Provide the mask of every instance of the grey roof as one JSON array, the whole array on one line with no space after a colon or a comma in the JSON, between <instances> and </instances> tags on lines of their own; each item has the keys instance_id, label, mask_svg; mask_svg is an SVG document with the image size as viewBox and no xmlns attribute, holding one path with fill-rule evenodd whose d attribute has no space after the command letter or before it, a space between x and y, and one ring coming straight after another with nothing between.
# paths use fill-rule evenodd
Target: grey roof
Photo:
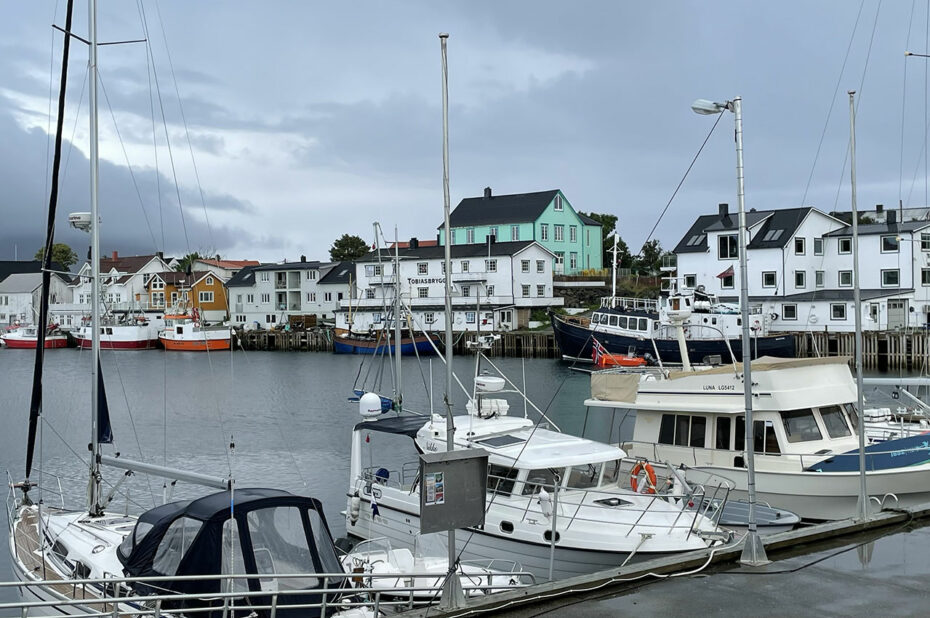
<instances>
[{"instance_id":1,"label":"grey roof","mask_svg":"<svg viewBox=\"0 0 930 618\"><path fill-rule=\"evenodd\" d=\"M782 296L749 296L750 303L773 302L812 302L816 301L833 302L850 302L854 300L854 291L851 287L842 289L822 289ZM908 294L914 292L913 288L884 288L882 289L864 289L860 291L860 297L863 301L881 298ZM719 302L739 302L738 297L718 297Z\"/></svg>"},{"instance_id":2,"label":"grey roof","mask_svg":"<svg viewBox=\"0 0 930 618\"><path fill-rule=\"evenodd\" d=\"M748 245L748 249L777 248L784 247L793 237L798 228L813 208L809 207L801 207L768 211L772 215L767 218Z\"/></svg>"},{"instance_id":3,"label":"grey roof","mask_svg":"<svg viewBox=\"0 0 930 618\"><path fill-rule=\"evenodd\" d=\"M9 275L19 273L37 273L41 272L42 265L40 261L36 260L28 261L0 261L0 281L5 280ZM57 263L53 262L51 266L53 271L60 271L65 270ZM70 277L62 276L62 279L69 281Z\"/></svg>"},{"instance_id":4,"label":"grey roof","mask_svg":"<svg viewBox=\"0 0 930 618\"><path fill-rule=\"evenodd\" d=\"M583 223L587 225L593 225L597 226L602 227L601 223L582 213L576 211L576 215L580 218Z\"/></svg>"},{"instance_id":5,"label":"grey roof","mask_svg":"<svg viewBox=\"0 0 930 618\"><path fill-rule=\"evenodd\" d=\"M12 294L23 293L31 293L41 286L42 282L42 273L14 273L5 278L0 284L0 293Z\"/></svg>"},{"instance_id":6,"label":"grey roof","mask_svg":"<svg viewBox=\"0 0 930 618\"><path fill-rule=\"evenodd\" d=\"M926 221L909 221L902 223L895 223L891 224L885 223L864 224L858 225L858 235L862 236L867 235L892 234L903 232L911 232L930 227L930 222ZM823 235L826 237L843 237L852 235L852 226L847 226Z\"/></svg>"},{"instance_id":7,"label":"grey roof","mask_svg":"<svg viewBox=\"0 0 930 618\"><path fill-rule=\"evenodd\" d=\"M236 287L252 287L255 283L255 277L254 272L259 267L251 266L242 268L239 272L234 275L225 284L227 288Z\"/></svg>"},{"instance_id":8,"label":"grey roof","mask_svg":"<svg viewBox=\"0 0 930 618\"><path fill-rule=\"evenodd\" d=\"M560 190L549 190L540 192L494 196L488 197L465 198L456 207L450 215L450 226L455 227L516 223L524 223L536 221ZM441 224L437 229L443 228Z\"/></svg>"},{"instance_id":9,"label":"grey roof","mask_svg":"<svg viewBox=\"0 0 930 618\"><path fill-rule=\"evenodd\" d=\"M309 261L305 261L278 263L269 263L251 267L255 270L270 271L295 270L305 270L318 269L324 264L316 260Z\"/></svg>"},{"instance_id":10,"label":"grey roof","mask_svg":"<svg viewBox=\"0 0 930 618\"><path fill-rule=\"evenodd\" d=\"M355 263L350 261L344 261L335 264L318 282L319 285L328 284L345 284L349 283L350 279L355 276Z\"/></svg>"},{"instance_id":11,"label":"grey roof","mask_svg":"<svg viewBox=\"0 0 930 618\"><path fill-rule=\"evenodd\" d=\"M475 257L483 257L488 255L499 256L504 255L511 256L521 251L531 245L536 244L545 251L550 252L535 241L520 241L466 244L462 245L452 245L451 250L452 258ZM444 257L445 246L429 246L428 247L406 248L401 248L398 252L400 259L428 259ZM388 261L394 258L394 249L380 249L382 261ZM377 261L378 252L372 252L358 259L359 262L370 262Z\"/></svg>"},{"instance_id":12,"label":"grey roof","mask_svg":"<svg viewBox=\"0 0 930 618\"><path fill-rule=\"evenodd\" d=\"M716 221L706 228L705 232L736 230L739 224L737 213L730 213L723 218L716 216ZM763 219L771 215L775 211L758 211L752 210L746 213L746 222L747 228L751 228Z\"/></svg>"}]
</instances>

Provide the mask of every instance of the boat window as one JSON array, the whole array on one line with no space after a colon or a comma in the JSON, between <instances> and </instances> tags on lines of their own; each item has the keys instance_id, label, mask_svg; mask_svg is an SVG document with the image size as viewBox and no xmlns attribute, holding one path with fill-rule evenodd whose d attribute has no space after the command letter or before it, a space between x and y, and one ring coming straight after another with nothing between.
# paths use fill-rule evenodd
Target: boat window
<instances>
[{"instance_id":1,"label":"boat window","mask_svg":"<svg viewBox=\"0 0 930 618\"><path fill-rule=\"evenodd\" d=\"M852 427L858 428L858 423L859 421L857 412L855 408L851 403L846 403L848 404L843 404L843 407L847 413L849 417Z\"/></svg>"},{"instance_id":2,"label":"boat window","mask_svg":"<svg viewBox=\"0 0 930 618\"><path fill-rule=\"evenodd\" d=\"M626 316L619 316L618 320L619 318L618 327L626 329L628 326L628 320Z\"/></svg>"},{"instance_id":3,"label":"boat window","mask_svg":"<svg viewBox=\"0 0 930 618\"><path fill-rule=\"evenodd\" d=\"M188 517L180 517L169 525L156 551L153 562L153 569L160 574L167 575L175 575L182 559L202 526L202 522Z\"/></svg>"},{"instance_id":4,"label":"boat window","mask_svg":"<svg viewBox=\"0 0 930 618\"><path fill-rule=\"evenodd\" d=\"M510 468L498 465L490 464L488 467L488 473L487 490L492 493L504 496L510 496L513 490L516 478L518 474L518 470L514 468Z\"/></svg>"},{"instance_id":5,"label":"boat window","mask_svg":"<svg viewBox=\"0 0 930 618\"><path fill-rule=\"evenodd\" d=\"M533 495L537 493L541 487L550 493L554 491L554 486L556 482L556 473L551 469L545 469L529 470L526 481L523 488L522 495Z\"/></svg>"},{"instance_id":6,"label":"boat window","mask_svg":"<svg viewBox=\"0 0 930 618\"><path fill-rule=\"evenodd\" d=\"M321 516L316 510L310 509L306 511L310 525L312 538L319 556L322 570L326 572L339 572L341 569L341 563L336 555L335 547L330 533L327 527L325 526Z\"/></svg>"},{"instance_id":7,"label":"boat window","mask_svg":"<svg viewBox=\"0 0 930 618\"><path fill-rule=\"evenodd\" d=\"M849 428L846 424L842 410L839 406L825 406L820 408L821 415L828 434L832 438L836 438L850 436L851 432Z\"/></svg>"},{"instance_id":8,"label":"boat window","mask_svg":"<svg viewBox=\"0 0 930 618\"><path fill-rule=\"evenodd\" d=\"M592 316L591 322L594 324L598 324L600 321L600 314L596 313L595 312Z\"/></svg>"},{"instance_id":9,"label":"boat window","mask_svg":"<svg viewBox=\"0 0 930 618\"><path fill-rule=\"evenodd\" d=\"M513 523L508 521L501 521L499 525L501 531L508 534L513 532L514 528Z\"/></svg>"},{"instance_id":10,"label":"boat window","mask_svg":"<svg viewBox=\"0 0 930 618\"><path fill-rule=\"evenodd\" d=\"M691 419L691 430L689 446L703 448L705 445L706 417L700 416L693 416Z\"/></svg>"},{"instance_id":11,"label":"boat window","mask_svg":"<svg viewBox=\"0 0 930 618\"><path fill-rule=\"evenodd\" d=\"M686 415L676 415L676 422L674 444L680 446L687 446L688 444L689 433L690 417Z\"/></svg>"},{"instance_id":12,"label":"boat window","mask_svg":"<svg viewBox=\"0 0 930 618\"><path fill-rule=\"evenodd\" d=\"M617 326L618 324L618 316L614 315L610 315L609 318L609 325L612 326Z\"/></svg>"},{"instance_id":13,"label":"boat window","mask_svg":"<svg viewBox=\"0 0 930 618\"><path fill-rule=\"evenodd\" d=\"M783 423L788 442L793 443L805 441L822 440L822 435L811 408L802 410L785 411L781 413Z\"/></svg>"},{"instance_id":14,"label":"boat window","mask_svg":"<svg viewBox=\"0 0 930 618\"><path fill-rule=\"evenodd\" d=\"M728 450L730 449L730 437L731 419L728 417L721 417L716 418L716 426L715 449Z\"/></svg>"},{"instance_id":15,"label":"boat window","mask_svg":"<svg viewBox=\"0 0 930 618\"><path fill-rule=\"evenodd\" d=\"M176 333L180 335L181 334L183 334L183 327L181 326L177 326L176 329Z\"/></svg>"},{"instance_id":16,"label":"boat window","mask_svg":"<svg viewBox=\"0 0 930 618\"><path fill-rule=\"evenodd\" d=\"M620 460L615 460L613 461L605 462L603 475L601 483L602 486L612 485L618 482L620 477Z\"/></svg>"},{"instance_id":17,"label":"boat window","mask_svg":"<svg viewBox=\"0 0 930 618\"><path fill-rule=\"evenodd\" d=\"M249 512L246 518L251 539L252 550L258 574L266 575L307 573L317 571L311 555L300 511L296 506L281 506L261 509ZM301 577L299 578L285 578L278 580L260 580L262 589L300 589L318 587L318 577Z\"/></svg>"},{"instance_id":18,"label":"boat window","mask_svg":"<svg viewBox=\"0 0 930 618\"><path fill-rule=\"evenodd\" d=\"M664 444L674 444L675 422L675 415L671 414L663 414L661 421L658 439L658 442Z\"/></svg>"},{"instance_id":19,"label":"boat window","mask_svg":"<svg viewBox=\"0 0 930 618\"><path fill-rule=\"evenodd\" d=\"M648 319L646 318L640 318L638 319L639 325L638 329L644 332L648 330Z\"/></svg>"},{"instance_id":20,"label":"boat window","mask_svg":"<svg viewBox=\"0 0 930 618\"><path fill-rule=\"evenodd\" d=\"M221 575L246 573L237 525L235 519L229 519L224 522L223 531L223 538L221 562ZM248 581L243 578L231 579L232 585L226 588L235 592L248 591Z\"/></svg>"},{"instance_id":21,"label":"boat window","mask_svg":"<svg viewBox=\"0 0 930 618\"><path fill-rule=\"evenodd\" d=\"M754 451L758 453L769 454L777 454L781 452L777 441L777 437L774 430L774 425L772 421L754 421L753 426L753 433Z\"/></svg>"},{"instance_id":22,"label":"boat window","mask_svg":"<svg viewBox=\"0 0 930 618\"><path fill-rule=\"evenodd\" d=\"M571 467L568 474L567 487L578 489L587 489L597 487L601 470L601 463L596 464L584 464Z\"/></svg>"}]
</instances>

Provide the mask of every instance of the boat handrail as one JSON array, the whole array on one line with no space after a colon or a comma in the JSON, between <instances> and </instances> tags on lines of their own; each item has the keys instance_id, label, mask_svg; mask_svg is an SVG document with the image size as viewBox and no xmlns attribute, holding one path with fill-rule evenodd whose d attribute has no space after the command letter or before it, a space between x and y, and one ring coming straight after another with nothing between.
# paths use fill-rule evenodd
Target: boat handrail
<instances>
[{"instance_id":1,"label":"boat handrail","mask_svg":"<svg viewBox=\"0 0 930 618\"><path fill-rule=\"evenodd\" d=\"M630 310L637 310L651 312L658 312L658 299L653 299L630 297L605 296L600 298L600 307L615 309L620 308Z\"/></svg>"}]
</instances>

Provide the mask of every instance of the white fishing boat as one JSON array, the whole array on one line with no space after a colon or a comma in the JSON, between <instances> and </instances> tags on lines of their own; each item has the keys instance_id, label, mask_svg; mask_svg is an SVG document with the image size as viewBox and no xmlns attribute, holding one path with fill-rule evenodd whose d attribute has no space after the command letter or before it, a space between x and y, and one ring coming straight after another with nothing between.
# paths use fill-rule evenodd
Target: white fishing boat
<instances>
[{"instance_id":1,"label":"white fishing boat","mask_svg":"<svg viewBox=\"0 0 930 618\"><path fill-rule=\"evenodd\" d=\"M152 316L141 314L126 314L122 316L108 315L101 318L100 333L100 349L151 349L157 347L159 329L164 326L164 319L162 314ZM89 322L72 332L80 348L92 348L92 326Z\"/></svg>"},{"instance_id":2,"label":"white fishing boat","mask_svg":"<svg viewBox=\"0 0 930 618\"><path fill-rule=\"evenodd\" d=\"M753 425L756 487L759 500L791 510L806 519L825 520L855 516L860 482L856 407L857 389L845 356L815 359L787 359L763 358L752 362ZM744 389L741 373L727 366L704 371L670 373L665 380L640 381L639 375L601 374L592 375L592 397L584 403L591 409L636 411L632 441L621 444L631 455L693 467L724 476L736 483L735 496L747 496L746 455L743 440L745 429ZM922 435L879 443L866 448L866 488L873 505L907 506L930 501L930 446Z\"/></svg>"}]
</instances>

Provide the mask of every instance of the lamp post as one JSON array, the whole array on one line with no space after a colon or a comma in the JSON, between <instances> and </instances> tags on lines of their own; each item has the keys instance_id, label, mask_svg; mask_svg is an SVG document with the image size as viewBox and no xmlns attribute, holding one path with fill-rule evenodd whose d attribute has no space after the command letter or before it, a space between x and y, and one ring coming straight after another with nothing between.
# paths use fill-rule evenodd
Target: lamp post
<instances>
[{"instance_id":1,"label":"lamp post","mask_svg":"<svg viewBox=\"0 0 930 618\"><path fill-rule=\"evenodd\" d=\"M747 470L747 489L749 505L749 520L748 529L740 561L742 565L759 566L768 563L763 543L757 529L755 514L755 481L752 406L751 353L750 340L747 264L746 247L746 228L744 193L741 97L736 97L732 100L721 103L699 99L692 104L692 110L696 113L703 115L719 114L725 111L733 112L735 120L735 130L739 239L740 287L740 304L742 327L742 349L745 419L745 447Z\"/></svg>"}]
</instances>

